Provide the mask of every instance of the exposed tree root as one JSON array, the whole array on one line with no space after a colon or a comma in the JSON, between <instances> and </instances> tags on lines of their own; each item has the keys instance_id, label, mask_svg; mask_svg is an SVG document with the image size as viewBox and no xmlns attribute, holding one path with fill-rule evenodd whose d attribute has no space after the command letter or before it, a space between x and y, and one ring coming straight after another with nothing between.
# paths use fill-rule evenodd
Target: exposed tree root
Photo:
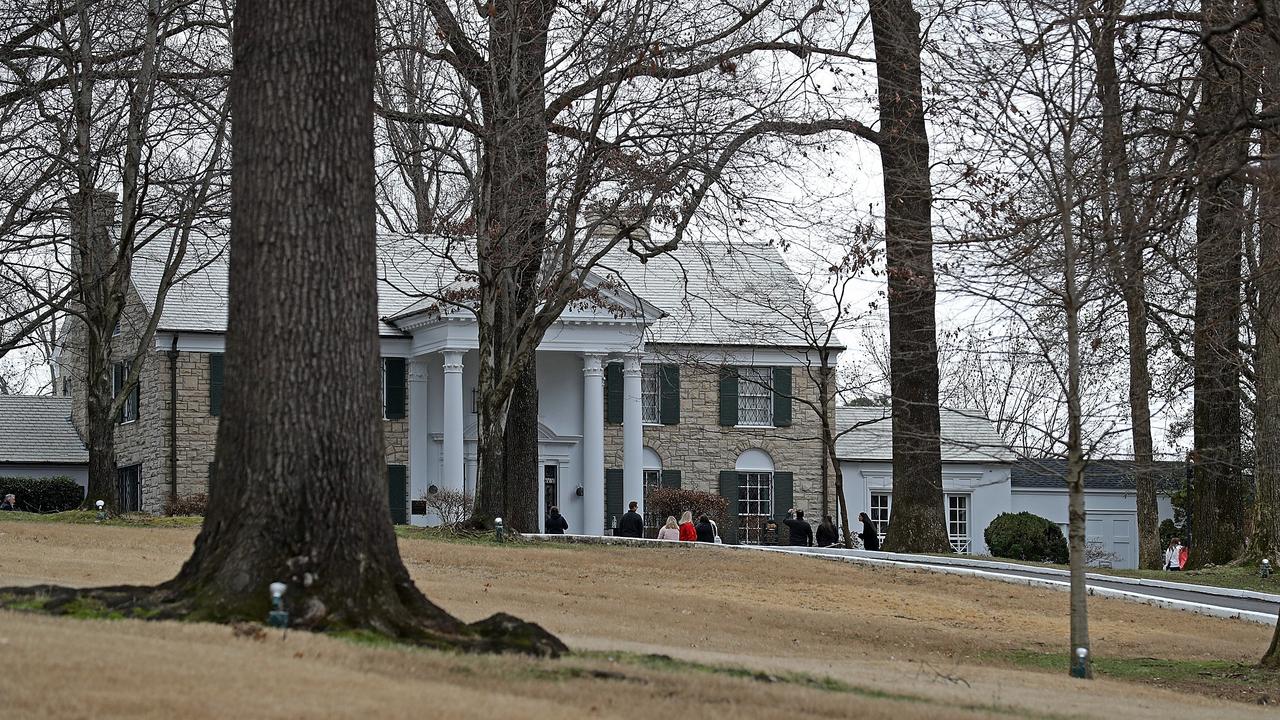
<instances>
[{"instance_id":1,"label":"exposed tree root","mask_svg":"<svg viewBox=\"0 0 1280 720\"><path fill-rule=\"evenodd\" d=\"M93 588L74 588L52 585L0 588L0 608L88 619L132 619L233 623L245 621L230 614L213 613L192 600L189 595L176 592L165 586L116 586ZM424 619L420 622L389 621L385 618L370 618L360 621L345 620L340 625L323 623L307 627L291 624L290 629L330 632L364 630L409 645L476 653L516 653L544 657L558 657L569 652L567 646L539 625L521 620L505 613L497 613L483 620L466 625L458 624L455 632L440 631L438 619Z\"/></svg>"}]
</instances>

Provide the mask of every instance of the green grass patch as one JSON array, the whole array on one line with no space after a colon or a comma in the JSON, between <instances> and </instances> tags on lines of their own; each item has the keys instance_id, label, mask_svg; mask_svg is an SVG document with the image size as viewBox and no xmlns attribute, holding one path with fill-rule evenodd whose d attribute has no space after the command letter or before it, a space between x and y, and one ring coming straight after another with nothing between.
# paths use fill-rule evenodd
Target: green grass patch
<instances>
[{"instance_id":1,"label":"green grass patch","mask_svg":"<svg viewBox=\"0 0 1280 720\"><path fill-rule=\"evenodd\" d=\"M37 612L43 611L50 598L45 597L24 597L6 593L0 595L0 608L12 610Z\"/></svg>"},{"instance_id":2,"label":"green grass patch","mask_svg":"<svg viewBox=\"0 0 1280 720\"><path fill-rule=\"evenodd\" d=\"M1260 685L1273 685L1280 682L1280 672L1223 660L1174 660L1155 658L1119 658L1099 656L1093 659L1093 669L1096 676L1136 682L1178 685L1203 684L1250 686ZM1016 650L1010 652L986 654L984 658L1006 662L1021 668L1060 672L1064 674L1069 670L1068 653L1043 653L1031 651Z\"/></svg>"},{"instance_id":3,"label":"green grass patch","mask_svg":"<svg viewBox=\"0 0 1280 720\"><path fill-rule=\"evenodd\" d=\"M83 524L96 524L125 527L188 528L201 526L204 518L197 516L158 516L142 513L129 513L111 516L104 521L99 521L96 511L82 510L73 510L59 513L43 514L20 512L0 512L0 522L21 522Z\"/></svg>"},{"instance_id":4,"label":"green grass patch","mask_svg":"<svg viewBox=\"0 0 1280 720\"><path fill-rule=\"evenodd\" d=\"M126 617L122 612L108 609L101 601L91 598L77 597L59 608L60 614L80 619L96 619L113 620L122 619Z\"/></svg>"}]
</instances>

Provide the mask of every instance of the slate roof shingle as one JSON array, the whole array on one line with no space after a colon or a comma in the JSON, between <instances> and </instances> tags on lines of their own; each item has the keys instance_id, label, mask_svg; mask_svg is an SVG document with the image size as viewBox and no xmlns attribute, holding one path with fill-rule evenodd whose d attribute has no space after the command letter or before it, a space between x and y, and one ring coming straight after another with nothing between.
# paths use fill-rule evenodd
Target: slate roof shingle
<instances>
[{"instance_id":1,"label":"slate roof shingle","mask_svg":"<svg viewBox=\"0 0 1280 720\"><path fill-rule=\"evenodd\" d=\"M944 409L940 409L941 453L943 462L1010 463L1015 460L1014 454L1004 443L992 424L980 411L967 409ZM837 457L842 460L892 461L891 409L887 407L858 407L836 408L836 432L845 432L836 442Z\"/></svg>"},{"instance_id":2,"label":"slate roof shingle","mask_svg":"<svg viewBox=\"0 0 1280 720\"><path fill-rule=\"evenodd\" d=\"M826 325L802 284L776 248L766 243L742 242L686 242L674 253L642 262L619 246L593 271L668 314L650 327L649 343L674 344L785 347L806 347L814 344L815 329ZM390 318L412 307L435 304L423 298L459 281L476 264L470 248L458 242L444 249L423 238L383 236L379 238L379 317ZM158 329L194 332L225 332L228 253L212 245L183 261L186 274L170 291ZM149 311L153 310L164 262L140 252L134 262L134 283ZM385 336L402 335L394 326L380 322L380 333ZM288 282L288 270L280 272L281 282ZM834 338L829 347L842 347Z\"/></svg>"},{"instance_id":3,"label":"slate roof shingle","mask_svg":"<svg viewBox=\"0 0 1280 720\"><path fill-rule=\"evenodd\" d=\"M1011 471L1011 485L1015 488L1054 489L1066 489L1067 460L1049 457L1048 459L1023 459L1014 464ZM1085 490L1135 490L1134 462L1121 460L1092 460L1085 467ZM1186 475L1187 463L1180 461L1156 461L1155 466L1158 493L1169 494L1179 490Z\"/></svg>"},{"instance_id":4,"label":"slate roof shingle","mask_svg":"<svg viewBox=\"0 0 1280 720\"><path fill-rule=\"evenodd\" d=\"M70 397L0 395L0 463L21 464L83 464L88 462L88 453L71 420L72 406Z\"/></svg>"}]
</instances>

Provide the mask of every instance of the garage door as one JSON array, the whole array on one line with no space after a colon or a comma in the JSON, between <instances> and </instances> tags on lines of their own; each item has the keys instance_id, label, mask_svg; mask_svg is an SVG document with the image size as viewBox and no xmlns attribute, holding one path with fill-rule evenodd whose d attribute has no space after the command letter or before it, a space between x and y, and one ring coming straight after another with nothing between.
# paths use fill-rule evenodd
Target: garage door
<instances>
[{"instance_id":1,"label":"garage door","mask_svg":"<svg viewBox=\"0 0 1280 720\"><path fill-rule=\"evenodd\" d=\"M1092 512L1087 516L1086 541L1105 552L1112 567L1126 569L1132 569L1137 567L1135 546L1136 542L1136 513L1102 513ZM1106 563L1095 558L1093 564L1098 565Z\"/></svg>"}]
</instances>

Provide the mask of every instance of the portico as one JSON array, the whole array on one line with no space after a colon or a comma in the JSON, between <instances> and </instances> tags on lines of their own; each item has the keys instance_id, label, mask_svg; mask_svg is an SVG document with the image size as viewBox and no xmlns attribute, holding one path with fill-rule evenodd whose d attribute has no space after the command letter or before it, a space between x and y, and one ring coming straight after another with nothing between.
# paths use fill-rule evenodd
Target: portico
<instances>
[{"instance_id":1,"label":"portico","mask_svg":"<svg viewBox=\"0 0 1280 720\"><path fill-rule=\"evenodd\" d=\"M625 500L643 503L643 425L641 369L645 330L664 313L636 296L597 287L593 294L605 299L566 308L545 335L536 353L539 394L539 523L544 522L546 507L557 505L570 524L569 532L595 534L605 533L605 416L604 369L609 362L621 361L623 368L622 406L624 446L623 489ZM407 351L409 418L409 495L416 500L434 492L452 490L474 495L477 472L477 390L479 377L478 326L470 308L421 303L387 320L412 338ZM410 517L414 524L430 524L433 519L421 514Z\"/></svg>"}]
</instances>

